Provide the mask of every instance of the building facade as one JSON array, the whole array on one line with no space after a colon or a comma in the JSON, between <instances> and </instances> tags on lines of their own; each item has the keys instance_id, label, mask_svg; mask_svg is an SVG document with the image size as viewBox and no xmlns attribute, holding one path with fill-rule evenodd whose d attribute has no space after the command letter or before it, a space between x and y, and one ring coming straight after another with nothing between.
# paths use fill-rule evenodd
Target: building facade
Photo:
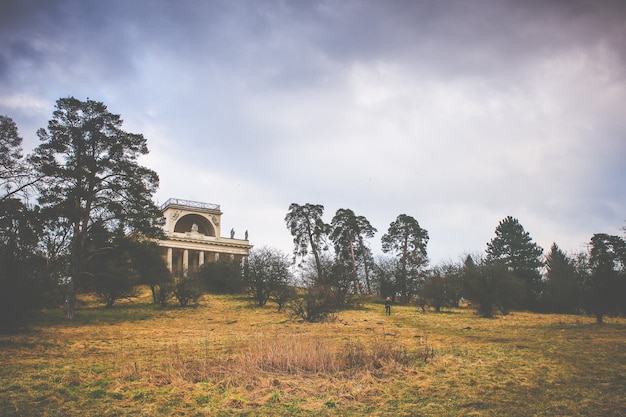
<instances>
[{"instance_id":1,"label":"building facade","mask_svg":"<svg viewBox=\"0 0 626 417\"><path fill-rule=\"evenodd\" d=\"M159 241L159 245L163 248L164 255L169 269L172 273L185 275L191 271L195 271L206 262L211 262L223 258L241 261L248 256L251 246L248 240L248 232L246 231L243 239L235 237L235 231L231 229L229 238L221 237L221 219L222 213L219 205L172 198L164 203L161 208L165 219L165 239Z\"/></svg>"}]
</instances>

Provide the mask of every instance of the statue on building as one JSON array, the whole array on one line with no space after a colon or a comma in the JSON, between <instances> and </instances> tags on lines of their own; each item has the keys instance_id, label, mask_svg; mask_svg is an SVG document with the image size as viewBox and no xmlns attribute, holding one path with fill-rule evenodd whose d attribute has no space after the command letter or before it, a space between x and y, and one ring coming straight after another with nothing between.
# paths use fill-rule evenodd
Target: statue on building
<instances>
[{"instance_id":1,"label":"statue on building","mask_svg":"<svg viewBox=\"0 0 626 417\"><path fill-rule=\"evenodd\" d=\"M230 237L231 239L234 238L235 234L234 227L232 230L231 228Z\"/></svg>"},{"instance_id":2,"label":"statue on building","mask_svg":"<svg viewBox=\"0 0 626 417\"><path fill-rule=\"evenodd\" d=\"M191 227L191 232L196 233L198 233L198 224L194 223L193 223Z\"/></svg>"},{"instance_id":3,"label":"statue on building","mask_svg":"<svg viewBox=\"0 0 626 417\"><path fill-rule=\"evenodd\" d=\"M248 230L246 230L245 233L245 240L248 240Z\"/></svg>"}]
</instances>

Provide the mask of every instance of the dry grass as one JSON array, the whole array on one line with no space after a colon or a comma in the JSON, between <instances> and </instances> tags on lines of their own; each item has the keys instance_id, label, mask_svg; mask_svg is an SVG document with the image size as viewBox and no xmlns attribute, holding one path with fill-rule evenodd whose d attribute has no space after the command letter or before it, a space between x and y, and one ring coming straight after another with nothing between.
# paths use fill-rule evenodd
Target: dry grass
<instances>
[{"instance_id":1,"label":"dry grass","mask_svg":"<svg viewBox=\"0 0 626 417\"><path fill-rule=\"evenodd\" d=\"M341 312L333 322L314 324L292 321L272 308L255 309L244 298L208 296L198 308L159 310L143 301L105 310L88 301L80 310L76 322L63 322L60 311L45 312L27 334L0 337L0 416L233 416L500 416L626 416L626 319L610 319L601 327L590 317L520 313L494 319L480 319L468 310L424 314L412 307L393 308L401 315L385 317L383 305L367 303L363 309Z\"/></svg>"}]
</instances>

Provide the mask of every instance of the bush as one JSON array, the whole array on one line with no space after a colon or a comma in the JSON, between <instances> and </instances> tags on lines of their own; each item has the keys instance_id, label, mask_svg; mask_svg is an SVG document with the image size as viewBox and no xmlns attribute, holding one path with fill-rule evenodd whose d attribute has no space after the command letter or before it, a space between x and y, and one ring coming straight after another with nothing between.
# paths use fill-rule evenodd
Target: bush
<instances>
[{"instance_id":1,"label":"bush","mask_svg":"<svg viewBox=\"0 0 626 417\"><path fill-rule=\"evenodd\" d=\"M200 282L202 282L207 291L211 293L222 294L239 294L244 292L246 287L243 277L241 265L239 261L227 259L221 259L214 262L205 263L195 275Z\"/></svg>"},{"instance_id":2,"label":"bush","mask_svg":"<svg viewBox=\"0 0 626 417\"><path fill-rule=\"evenodd\" d=\"M44 291L48 286L42 278L43 262L42 258L34 257L27 259L18 259L6 257L3 252L0 256L0 333L13 333L19 331L26 323L31 313L43 304Z\"/></svg>"},{"instance_id":3,"label":"bush","mask_svg":"<svg viewBox=\"0 0 626 417\"><path fill-rule=\"evenodd\" d=\"M183 307L197 303L202 295L202 289L199 280L194 277L186 276L174 278L174 284L172 290L174 296L178 301L180 306Z\"/></svg>"},{"instance_id":4,"label":"bush","mask_svg":"<svg viewBox=\"0 0 626 417\"><path fill-rule=\"evenodd\" d=\"M483 263L479 265L470 265L466 264L463 271L463 297L472 301L472 304L476 306L478 313L483 317L492 317L494 313L494 309L497 308L505 315L509 313L510 309L518 305L520 298L524 293L522 283L508 271L507 266L500 262L494 262L490 263Z\"/></svg>"},{"instance_id":5,"label":"bush","mask_svg":"<svg viewBox=\"0 0 626 417\"><path fill-rule=\"evenodd\" d=\"M428 305L432 307L439 313L442 307L452 307L457 305L460 297L459 269L458 266L451 264L444 264L433 269L429 272L421 286L420 296L418 301L418 305Z\"/></svg>"},{"instance_id":6,"label":"bush","mask_svg":"<svg viewBox=\"0 0 626 417\"><path fill-rule=\"evenodd\" d=\"M252 250L245 264L245 269L244 278L248 291L254 298L258 306L264 306L268 300L274 300L279 302L279 311L289 295L287 290L292 281L288 256L278 250L266 247Z\"/></svg>"},{"instance_id":7,"label":"bush","mask_svg":"<svg viewBox=\"0 0 626 417\"><path fill-rule=\"evenodd\" d=\"M171 282L166 283L162 283L157 286L151 287L153 296L153 302L163 308L167 306L170 300L174 295L174 289L175 287L173 279Z\"/></svg>"},{"instance_id":8,"label":"bush","mask_svg":"<svg viewBox=\"0 0 626 417\"><path fill-rule=\"evenodd\" d=\"M39 237L39 226L36 213L30 210L19 201L8 198L0 202L0 333L11 333L20 330L25 324L30 314L40 307L44 305L46 292L52 289L53 283L46 272L46 261L37 248Z\"/></svg>"},{"instance_id":9,"label":"bush","mask_svg":"<svg viewBox=\"0 0 626 417\"><path fill-rule=\"evenodd\" d=\"M337 311L337 305L331 292L323 287L308 287L305 292L292 300L289 306L290 310L292 316L300 318L308 322L321 322L327 319L329 315Z\"/></svg>"},{"instance_id":10,"label":"bush","mask_svg":"<svg viewBox=\"0 0 626 417\"><path fill-rule=\"evenodd\" d=\"M286 304L297 297L297 291L295 287L288 285L284 285L277 288L273 293L270 298L273 301L277 303L278 307L278 311L281 311Z\"/></svg>"}]
</instances>

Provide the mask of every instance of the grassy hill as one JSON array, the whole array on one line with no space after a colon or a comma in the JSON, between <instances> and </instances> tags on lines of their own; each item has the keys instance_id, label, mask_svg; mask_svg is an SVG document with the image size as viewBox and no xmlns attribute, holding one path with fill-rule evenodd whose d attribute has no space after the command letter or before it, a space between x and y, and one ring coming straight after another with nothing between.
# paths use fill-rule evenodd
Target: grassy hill
<instances>
[{"instance_id":1,"label":"grassy hill","mask_svg":"<svg viewBox=\"0 0 626 417\"><path fill-rule=\"evenodd\" d=\"M385 316L383 303L367 303L361 308L342 312L327 323L313 324L296 321L271 306L259 310L243 297L209 295L195 308L159 309L149 304L148 297L105 310L87 297L73 322L63 321L61 311L44 311L26 334L0 337L0 415L6 416L464 416L626 416L626 320L610 318L601 326L591 317L560 315L541 315L521 312L493 319L482 319L467 309L424 313L412 306L393 306L393 316Z\"/></svg>"}]
</instances>

